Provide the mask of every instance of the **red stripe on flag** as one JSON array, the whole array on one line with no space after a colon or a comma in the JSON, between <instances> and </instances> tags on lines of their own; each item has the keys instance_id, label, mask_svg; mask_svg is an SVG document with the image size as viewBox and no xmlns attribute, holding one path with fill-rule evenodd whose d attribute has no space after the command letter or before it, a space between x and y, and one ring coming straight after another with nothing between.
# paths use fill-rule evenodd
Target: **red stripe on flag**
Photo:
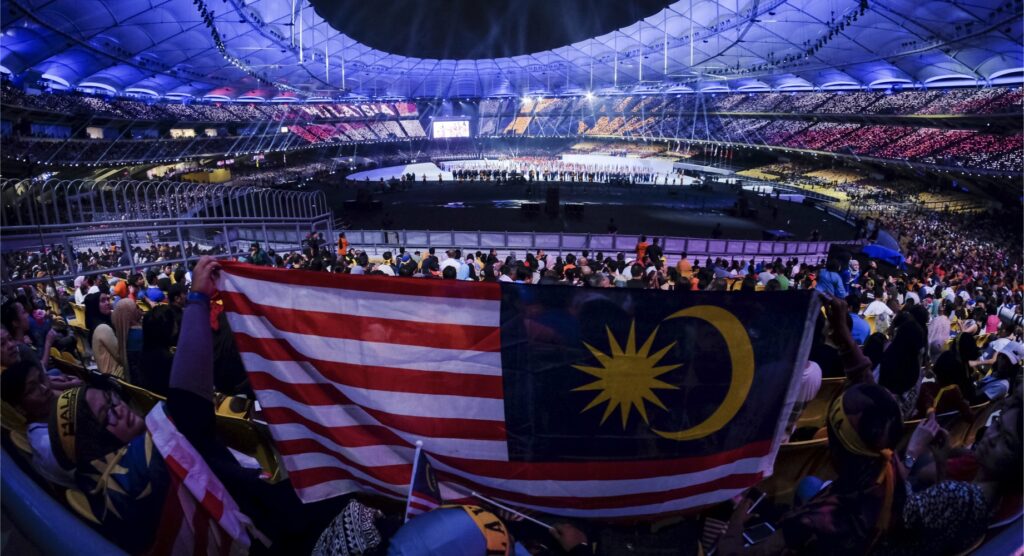
<instances>
[{"instance_id":1,"label":"red stripe on flag","mask_svg":"<svg viewBox=\"0 0 1024 556\"><path fill-rule=\"evenodd\" d=\"M313 487L323 483L339 480L350 480L374 489L379 492L386 493L392 497L401 497L397 492L402 483L389 483L395 486L395 491L388 490L384 487L357 476L349 470L339 467L314 467L289 473L289 479L294 488L299 489ZM411 465L406 470L406 482L411 471Z\"/></svg>"},{"instance_id":2,"label":"red stripe on flag","mask_svg":"<svg viewBox=\"0 0 1024 556\"><path fill-rule=\"evenodd\" d=\"M677 488L621 495L602 495L594 497L552 496L535 496L486 486L465 478L438 471L437 475L440 479L467 487L486 495L516 503L557 508L568 508L593 510L625 508L662 503L723 489L741 489L756 485L763 477L763 472L728 475L718 479ZM595 487L595 495L600 494L600 487ZM580 475L587 464L582 464Z\"/></svg>"},{"instance_id":3,"label":"red stripe on flag","mask_svg":"<svg viewBox=\"0 0 1024 556\"><path fill-rule=\"evenodd\" d=\"M245 295L233 292L222 292L221 296L230 311L243 315L253 315L265 317L276 329L287 332L322 337L459 350L497 352L501 351L500 327L430 323L408 320L390 319L305 310L300 313L293 310L254 303Z\"/></svg>"},{"instance_id":4,"label":"red stripe on flag","mask_svg":"<svg viewBox=\"0 0 1024 556\"><path fill-rule=\"evenodd\" d=\"M151 556L171 555L177 538L182 533L184 514L182 507L178 500L178 489L183 488L180 480L177 475L172 474L169 479L169 485L162 508L159 526L154 539L162 539L150 548Z\"/></svg>"},{"instance_id":5,"label":"red stripe on flag","mask_svg":"<svg viewBox=\"0 0 1024 556\"><path fill-rule=\"evenodd\" d=\"M343 290L445 298L456 298L497 301L501 299L501 289L499 284L493 283L391 277L381 276L333 274L303 270L271 268L230 261L225 261L220 263L230 274L242 277L282 284L331 288Z\"/></svg>"},{"instance_id":6,"label":"red stripe on flag","mask_svg":"<svg viewBox=\"0 0 1024 556\"><path fill-rule=\"evenodd\" d=\"M223 516L223 512L224 508L223 501L210 492L206 491L201 503L203 508L218 522Z\"/></svg>"},{"instance_id":7,"label":"red stripe on flag","mask_svg":"<svg viewBox=\"0 0 1024 556\"><path fill-rule=\"evenodd\" d=\"M192 520L192 525L195 532L195 541L193 554L196 556L209 556L206 554L210 541L209 537L210 533L209 527L210 523L209 518L201 506L197 505L196 510L193 515Z\"/></svg>"},{"instance_id":8,"label":"red stripe on flag","mask_svg":"<svg viewBox=\"0 0 1024 556\"><path fill-rule=\"evenodd\" d=\"M319 453L331 457L349 468L356 469L381 482L396 485L407 484L412 470L412 463L392 465L362 465L352 461L341 454L323 445L314 439L304 439L303 450L299 452L286 453L282 450L282 456L299 456L304 454ZM297 445L290 445L293 449ZM302 472L298 469L295 473Z\"/></svg>"},{"instance_id":9,"label":"red stripe on flag","mask_svg":"<svg viewBox=\"0 0 1024 556\"><path fill-rule=\"evenodd\" d=\"M505 422L497 421L417 416L413 417L389 413L360 405L364 411L383 425L409 433L431 438L435 437L506 441ZM282 381L268 373L250 370L248 375L255 390L266 390L275 391L285 395L297 402L313 406L354 405L352 401L337 389L325 384L294 384Z\"/></svg>"},{"instance_id":10,"label":"red stripe on flag","mask_svg":"<svg viewBox=\"0 0 1024 556\"><path fill-rule=\"evenodd\" d=\"M170 456L166 456L165 461L173 473L179 477L179 479L183 479L188 473L187 469L174 458Z\"/></svg>"},{"instance_id":11,"label":"red stripe on flag","mask_svg":"<svg viewBox=\"0 0 1024 556\"><path fill-rule=\"evenodd\" d=\"M411 444L403 439L392 431L383 426L361 425L342 427L328 427L308 419L289 408L276 408L264 408L264 413L269 421L276 424L297 423L324 437L329 439L346 448L353 448L383 445L391 445L411 448ZM312 439L277 440L276 444L281 454L298 454L312 449L311 443L320 444Z\"/></svg>"},{"instance_id":12,"label":"red stripe on flag","mask_svg":"<svg viewBox=\"0 0 1024 556\"><path fill-rule=\"evenodd\" d=\"M720 452L709 456L645 461L641 460L569 462L522 462L466 459L430 453L432 458L451 467L475 474L500 479L551 481L569 481L580 480L582 468L588 481L643 479L705 471L743 459L767 456L772 442L763 441L746 445L737 449Z\"/></svg>"},{"instance_id":13,"label":"red stripe on flag","mask_svg":"<svg viewBox=\"0 0 1024 556\"><path fill-rule=\"evenodd\" d=\"M255 353L268 360L311 363L323 377L341 385L374 390L435 395L455 395L495 399L503 399L503 380L501 376L495 376L437 371L423 371L318 360L301 354L285 340L254 338L245 333L235 332L235 340L239 352Z\"/></svg>"},{"instance_id":14,"label":"red stripe on flag","mask_svg":"<svg viewBox=\"0 0 1024 556\"><path fill-rule=\"evenodd\" d=\"M418 503L417 501L410 501L408 505L409 509L409 515L417 515L420 513L426 512L438 507L438 504L431 505ZM415 512L411 510L416 510Z\"/></svg>"}]
</instances>

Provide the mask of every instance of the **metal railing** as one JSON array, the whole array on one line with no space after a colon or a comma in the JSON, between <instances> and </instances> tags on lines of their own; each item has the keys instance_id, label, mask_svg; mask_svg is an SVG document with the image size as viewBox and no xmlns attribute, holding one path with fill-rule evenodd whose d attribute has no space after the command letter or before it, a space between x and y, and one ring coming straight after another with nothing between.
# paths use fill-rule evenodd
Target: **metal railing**
<instances>
[{"instance_id":1,"label":"metal railing","mask_svg":"<svg viewBox=\"0 0 1024 556\"><path fill-rule=\"evenodd\" d=\"M352 246L365 250L371 255L379 255L386 251L396 251L399 246L411 251L433 247L439 250L454 248L470 251L496 249L501 256L511 252L523 254L527 251L543 250L552 254L575 253L585 250L609 255L620 252L629 253L633 252L639 239L638 235L584 234L524 232L438 231L414 230L346 230L346 237ZM831 242L747 240L670 237L657 236L668 260L674 263L684 251L690 258L769 259L780 257L784 259L797 258L803 263L817 263L826 258Z\"/></svg>"},{"instance_id":2,"label":"metal railing","mask_svg":"<svg viewBox=\"0 0 1024 556\"><path fill-rule=\"evenodd\" d=\"M2 179L0 185L3 217L0 272L5 287L117 271L134 272L154 266L193 262L203 253L225 258L244 253L249 243L259 241L265 248L283 251L300 250L309 233L320 233L333 238L334 216L322 192L296 192L254 187L167 182L59 180L37 181ZM98 254L114 246L119 253L131 253L130 257L117 257L117 265L89 265L89 249ZM33 264L24 264L29 255ZM63 262L56 253L64 253Z\"/></svg>"},{"instance_id":3,"label":"metal railing","mask_svg":"<svg viewBox=\"0 0 1024 556\"><path fill-rule=\"evenodd\" d=\"M325 216L330 213L324 194L320 192L301 192L257 187L163 181L109 180L18 180L0 178L0 198L3 202L0 218L5 233L34 232L41 228L74 226L119 225L177 219L230 221L235 220L306 220Z\"/></svg>"}]
</instances>

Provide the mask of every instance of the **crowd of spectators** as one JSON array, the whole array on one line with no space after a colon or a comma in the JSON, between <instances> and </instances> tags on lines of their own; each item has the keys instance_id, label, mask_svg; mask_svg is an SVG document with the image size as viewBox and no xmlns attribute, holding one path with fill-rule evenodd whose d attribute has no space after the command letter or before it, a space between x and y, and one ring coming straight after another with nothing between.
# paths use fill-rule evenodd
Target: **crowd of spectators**
<instances>
[{"instance_id":1,"label":"crowd of spectators","mask_svg":"<svg viewBox=\"0 0 1024 556\"><path fill-rule=\"evenodd\" d=\"M881 553L904 553L927 547L936 554L959 552L983 536L988 526L1020 510L1020 384L1024 347L1020 325L1023 281L1020 231L1006 228L1020 213L952 214L922 206L888 213L879 221L899 239L906 259L903 269L883 261L839 256L814 264L792 259L701 259L667 251L657 238L640 237L633 251L509 252L395 247L377 257L343 239L310 235L302 251L276 252L257 244L234 256L245 262L288 269L420 279L519 283L550 287L657 289L668 295L691 295L695 291L766 291L812 289L827 294L827 316L818 318L807 367L801 370L801 395L785 433L788 442L809 442L827 435L832 465L841 470L830 487L812 475L786 487L802 492L789 507L763 507L760 512L781 530L758 544L767 550L819 551L841 547L860 553L872 546ZM43 278L42 288L6 289L3 310L4 399L44 424L50 414L48 408L25 408L22 382L47 368L51 348L73 352L81 348L67 334L68 320L82 325L89 339L80 357L101 372L167 397L179 396L175 389L184 367L208 373L204 383L224 394L249 395L244 370L229 344L230 326L201 310L210 291L212 260L194 267L178 262L208 254L225 254L225 249L188 243L184 248L149 239L127 253L116 243L4 254L4 281ZM790 161L761 169L786 179L815 179L879 205L903 205L927 193L928 186L859 181L841 172L812 172ZM287 534L288 542L313 542L329 520L294 502L285 481L280 506L269 514L241 503L265 524L274 524L278 511L300 512L303 519L270 525L270 534ZM847 380L837 403L866 417L840 435L832 416L810 427L800 417L803 404L816 400L823 379ZM707 547L729 555L742 552L743 504L730 518L710 509L692 518ZM52 444L30 441L32 465L45 480L91 492L81 478L48 463ZM111 538L126 548L152 541L152 515L141 511L138 526L127 529L109 513ZM942 426L950 419L984 423L990 431L957 440ZM212 352L193 342L196 330L217 321L217 349ZM78 379L54 373L50 387L79 388ZM587 538L581 529L560 524L556 538ZM49 276L82 275L68 284L44 280ZM148 266L139 273L107 270L131 265ZM245 486L267 496L265 482ZM875 456L858 455L868 441ZM987 418L995 406L1003 419ZM588 524L593 535L603 525ZM943 510L956 508L956 520Z\"/></svg>"},{"instance_id":2,"label":"crowd of spectators","mask_svg":"<svg viewBox=\"0 0 1024 556\"><path fill-rule=\"evenodd\" d=\"M129 120L233 123L265 120L282 122L326 120L354 120L415 118L420 114L417 105L411 102L302 103L205 102L201 101L187 103L87 95L74 92L55 92L30 94L5 79L0 84L0 99L4 105L72 115L98 116Z\"/></svg>"},{"instance_id":3,"label":"crowd of spectators","mask_svg":"<svg viewBox=\"0 0 1024 556\"><path fill-rule=\"evenodd\" d=\"M548 287L659 289L666 295L692 295L693 290L757 292L814 289L825 295L825 315L817 317L808 363L796 373L801 377L800 399L783 434L791 442L828 437L820 455L832 464L812 464L812 472L833 470L830 484L811 474L785 486L797 492L790 506L763 505L757 512L778 530L759 542L761 553L835 551L893 553L959 553L985 537L987 528L1021 512L1021 363L1024 359L1020 325L1022 276L1019 250L1006 250L995 216L989 215L990 230L973 221L958 227L934 214L909 214L891 226L911 230L905 271L878 263L837 257L822 264L801 264L796 260L699 260L682 253L666 253L657 238L640 237L634 251L547 254L542 251L500 256L495 252L401 248L374 258L339 236L338 247L312 234L302 252L276 253L254 243L241 261L281 268L398 278L520 283ZM48 407L34 407L23 384L47 368L49 348L76 349L63 340L52 306L84 305L90 357L99 372L176 400L183 384L203 384L201 396L211 400L214 393L251 395L230 338L229 323L209 311L216 262L202 258L194 268L168 263L138 275L88 272L72 283L7 292L3 308L4 400L44 425L52 417ZM217 468L241 506L271 537L312 544L348 497L321 515L322 505L298 505L286 480L278 491L258 479L235 482L237 463L220 463ZM750 500L721 514L716 507L689 517L693 525L688 541L727 554L744 554L743 532ZM144 496L117 501L119 511L102 514L107 536L128 549L141 550L156 540L160 513L145 512ZM51 455L62 443L30 442L32 466L44 479L94 495L95 476L67 472L90 461ZM816 400L824 379L845 381L823 422L800 427L803 404ZM569 554L604 528L603 523L557 524L554 537ZM89 442L89 455L122 448L133 436L102 444L84 427L78 442ZM83 385L79 378L53 372L48 400ZM382 546L403 541L384 516L370 520ZM211 433L191 430L184 412L173 415L191 441L209 446ZM985 425L967 439L943 426L952 419ZM271 508L254 504L252 492L275 502ZM156 245L155 256L175 259L172 249ZM459 534L442 528L429 533L438 538ZM202 405L182 404L193 412L209 412ZM198 335L214 336L213 342L198 342ZM117 257L114 248L101 256Z\"/></svg>"},{"instance_id":4,"label":"crowd of spectators","mask_svg":"<svg viewBox=\"0 0 1024 556\"><path fill-rule=\"evenodd\" d=\"M62 245L54 245L42 250L12 250L2 254L3 282L9 282L48 277L101 272L113 268L150 265L166 261L180 261L184 258L194 259L204 255L218 255L228 253L224 245L208 245L186 241L184 256L181 245L175 242L161 243L150 237L142 238L127 253L120 242L103 240L78 242L69 246L70 252Z\"/></svg>"},{"instance_id":5,"label":"crowd of spectators","mask_svg":"<svg viewBox=\"0 0 1024 556\"><path fill-rule=\"evenodd\" d=\"M630 95L589 98L563 97L482 100L476 129L478 137L585 137L687 140L772 145L1005 172L1020 170L1020 135L865 123L843 123L739 117L734 114L765 112L800 114L975 114L1020 112L1024 103L1024 92L1018 87L935 91L863 92L737 93L706 95ZM428 137L418 117L434 107L421 110L413 102L315 103L149 103L137 100L88 96L75 93L30 95L4 80L3 103L40 109L52 98L60 112L99 115L135 121L151 119L193 123L212 122L250 125L242 131L227 127L215 129L218 136L183 139L144 138L159 134L122 133L115 139L91 140L50 136L34 136L19 126L5 127L4 156L35 162L63 164L110 164L227 154L303 149L315 146L420 140Z\"/></svg>"}]
</instances>

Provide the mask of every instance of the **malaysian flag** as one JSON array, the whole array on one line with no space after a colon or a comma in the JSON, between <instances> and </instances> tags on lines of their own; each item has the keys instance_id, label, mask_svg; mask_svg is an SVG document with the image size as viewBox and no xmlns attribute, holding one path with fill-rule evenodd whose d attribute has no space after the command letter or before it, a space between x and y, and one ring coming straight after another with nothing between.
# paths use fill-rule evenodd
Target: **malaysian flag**
<instances>
[{"instance_id":1,"label":"malaysian flag","mask_svg":"<svg viewBox=\"0 0 1024 556\"><path fill-rule=\"evenodd\" d=\"M768 476L796 393L798 371L806 360L817 302L811 292L665 292L656 290L594 289L344 275L268 268L225 262L219 286L230 326L271 432L298 495L307 503L358 490L404 500L408 492L417 440L430 457L445 500L462 500L470 490L514 506L556 515L596 518L655 516L699 508L728 499Z\"/></svg>"},{"instance_id":2,"label":"malaysian flag","mask_svg":"<svg viewBox=\"0 0 1024 556\"><path fill-rule=\"evenodd\" d=\"M228 491L184 435L180 433L167 416L161 401L146 415L146 426L152 437L154 446L164 459L169 473L170 484L156 537L157 541L150 552L155 555L182 556L200 554L224 556L242 556L248 554L252 536L269 546L269 542L253 525L252 521L241 511Z\"/></svg>"},{"instance_id":3,"label":"malaysian flag","mask_svg":"<svg viewBox=\"0 0 1024 556\"><path fill-rule=\"evenodd\" d=\"M422 442L417 442L413 463L413 467L408 494L405 517L405 522L416 516L430 511L444 504L444 500L441 495L439 484L431 466L422 448Z\"/></svg>"}]
</instances>

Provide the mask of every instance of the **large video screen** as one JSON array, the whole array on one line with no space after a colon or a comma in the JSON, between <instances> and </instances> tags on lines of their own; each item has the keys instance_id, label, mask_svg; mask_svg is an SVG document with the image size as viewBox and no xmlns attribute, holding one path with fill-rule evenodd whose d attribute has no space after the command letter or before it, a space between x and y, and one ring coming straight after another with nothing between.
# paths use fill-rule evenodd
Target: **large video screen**
<instances>
[{"instance_id":1,"label":"large video screen","mask_svg":"<svg viewBox=\"0 0 1024 556\"><path fill-rule=\"evenodd\" d=\"M432 134L433 138L465 138L470 137L469 120L450 120L448 121L434 121L432 127Z\"/></svg>"}]
</instances>

